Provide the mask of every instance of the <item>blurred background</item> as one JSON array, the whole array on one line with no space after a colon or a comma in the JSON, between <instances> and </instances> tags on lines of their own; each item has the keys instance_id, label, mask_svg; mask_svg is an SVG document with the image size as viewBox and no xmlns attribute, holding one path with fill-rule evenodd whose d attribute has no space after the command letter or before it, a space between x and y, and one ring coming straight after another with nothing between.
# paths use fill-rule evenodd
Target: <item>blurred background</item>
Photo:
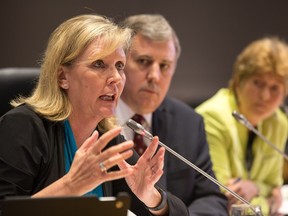
<instances>
[{"instance_id":1,"label":"blurred background","mask_svg":"<svg viewBox=\"0 0 288 216\"><path fill-rule=\"evenodd\" d=\"M270 35L274 35L288 41L288 1L284 0L265 1L257 0L246 1L236 0L179 0L175 1L163 0L59 0L55 1L43 0L1 0L0 13L0 68L13 67L39 67L39 62L45 49L49 35L61 22L76 15L88 13L94 13L109 16L118 21L129 15L141 13L159 13L165 16L177 32L182 46L182 52L169 94L189 104L193 107L214 94L219 88L227 86L235 58L247 44L256 39Z\"/></svg>"}]
</instances>

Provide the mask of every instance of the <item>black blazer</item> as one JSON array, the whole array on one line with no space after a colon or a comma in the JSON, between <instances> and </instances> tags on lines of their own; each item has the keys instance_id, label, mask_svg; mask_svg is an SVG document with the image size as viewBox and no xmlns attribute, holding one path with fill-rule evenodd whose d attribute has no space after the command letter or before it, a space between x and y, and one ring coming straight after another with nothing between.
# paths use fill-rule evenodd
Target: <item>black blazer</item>
<instances>
[{"instance_id":1,"label":"black blazer","mask_svg":"<svg viewBox=\"0 0 288 216\"><path fill-rule=\"evenodd\" d=\"M9 196L30 196L36 193L63 176L65 174L64 161L64 134L62 122L52 122L39 116L26 105L23 105L11 110L0 118L0 138L1 142L0 147L0 216L1 214L1 205L4 197ZM147 210L142 202L136 198L127 185L124 179L104 183L103 186L105 196L117 195L120 192L128 192L132 197L132 201L131 210L139 216L150 215L149 211ZM188 211L184 203L178 198L168 192L169 214L175 216L181 215L185 216L188 215ZM116 145L124 140L123 136L118 136L106 146ZM134 164L139 159L136 151L132 157L127 160L129 164Z\"/></svg>"},{"instance_id":2,"label":"black blazer","mask_svg":"<svg viewBox=\"0 0 288 216\"><path fill-rule=\"evenodd\" d=\"M204 122L201 116L187 105L177 100L169 98L165 98L165 99L158 109L153 113L152 120L152 129L153 135L159 136L161 142L162 142L200 168L215 178L215 176L212 170L212 164L210 158L209 151L204 128ZM227 208L227 201L225 196L220 191L218 186L214 183L195 170L167 151L166 150L165 157L164 174L161 179L160 182L168 191L177 196L188 206L190 215L208 215L219 216L228 215Z\"/></svg>"}]
</instances>

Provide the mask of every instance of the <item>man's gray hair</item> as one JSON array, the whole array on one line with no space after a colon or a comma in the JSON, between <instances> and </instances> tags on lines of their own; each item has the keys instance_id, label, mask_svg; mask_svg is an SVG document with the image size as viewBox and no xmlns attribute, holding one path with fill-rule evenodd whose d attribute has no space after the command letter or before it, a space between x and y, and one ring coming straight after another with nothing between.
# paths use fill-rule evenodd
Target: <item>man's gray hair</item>
<instances>
[{"instance_id":1,"label":"man's gray hair","mask_svg":"<svg viewBox=\"0 0 288 216\"><path fill-rule=\"evenodd\" d=\"M124 20L122 24L130 28L134 31L135 34L140 34L152 40L157 41L163 41L168 40L172 38L175 46L176 52L176 58L178 59L181 53L181 48L180 43L175 31L169 23L162 15L158 14L141 14L139 15L133 15L128 17Z\"/></svg>"}]
</instances>

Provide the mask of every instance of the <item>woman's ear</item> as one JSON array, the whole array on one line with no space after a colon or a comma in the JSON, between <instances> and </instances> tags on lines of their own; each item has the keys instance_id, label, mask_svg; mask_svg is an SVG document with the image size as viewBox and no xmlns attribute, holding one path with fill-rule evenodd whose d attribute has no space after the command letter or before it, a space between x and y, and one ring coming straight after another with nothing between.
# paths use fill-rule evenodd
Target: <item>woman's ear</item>
<instances>
[{"instance_id":1,"label":"woman's ear","mask_svg":"<svg viewBox=\"0 0 288 216\"><path fill-rule=\"evenodd\" d=\"M59 86L63 89L67 89L69 88L69 84L67 74L66 68L64 66L60 66L58 70L58 80Z\"/></svg>"}]
</instances>

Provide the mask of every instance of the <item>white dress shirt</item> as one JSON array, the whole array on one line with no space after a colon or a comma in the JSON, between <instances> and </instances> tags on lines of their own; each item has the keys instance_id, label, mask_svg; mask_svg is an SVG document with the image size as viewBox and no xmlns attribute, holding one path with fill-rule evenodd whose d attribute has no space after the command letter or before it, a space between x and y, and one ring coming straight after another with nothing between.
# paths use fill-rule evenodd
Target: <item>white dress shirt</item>
<instances>
[{"instance_id":1,"label":"white dress shirt","mask_svg":"<svg viewBox=\"0 0 288 216\"><path fill-rule=\"evenodd\" d=\"M126 122L136 114L123 100L119 99L118 104L116 108L116 115L117 121L120 126L122 126L122 130L121 133L125 138L127 140L133 140L134 136L134 134L133 130L129 128L126 124ZM148 131L151 132L152 113L149 113L144 115L143 116L146 121L146 124L142 126ZM146 139L144 139L144 142L146 145L150 143L150 141Z\"/></svg>"}]
</instances>

